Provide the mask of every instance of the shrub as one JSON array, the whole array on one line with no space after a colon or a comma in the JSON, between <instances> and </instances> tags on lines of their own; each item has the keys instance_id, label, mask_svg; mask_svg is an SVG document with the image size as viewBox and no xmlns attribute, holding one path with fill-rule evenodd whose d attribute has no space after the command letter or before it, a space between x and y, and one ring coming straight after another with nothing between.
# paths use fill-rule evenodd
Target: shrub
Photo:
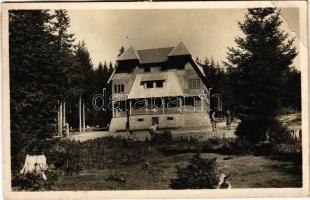
<instances>
[{"instance_id":1,"label":"shrub","mask_svg":"<svg viewBox=\"0 0 310 200\"><path fill-rule=\"evenodd\" d=\"M56 172L48 170L45 173L47 177L47 181L43 179L41 174L28 174L22 175L20 174L13 178L12 181L12 187L18 188L20 190L36 191L41 190L53 190L53 187L58 178L58 176Z\"/></svg>"},{"instance_id":2,"label":"shrub","mask_svg":"<svg viewBox=\"0 0 310 200\"><path fill-rule=\"evenodd\" d=\"M214 189L217 185L219 181L219 178L217 170L216 162L216 158L208 159L203 159L201 158L199 153L196 153L189 162L188 166L184 168L180 168L179 166L176 166L177 172L177 178L173 179L170 180L170 184L171 188L176 189L200 189L205 188L210 189Z\"/></svg>"},{"instance_id":3,"label":"shrub","mask_svg":"<svg viewBox=\"0 0 310 200\"><path fill-rule=\"evenodd\" d=\"M269 141L269 142L277 144L285 142L289 142L291 139L290 135L287 129L287 127L283 126L278 120L274 119L261 119L257 120L247 119L243 119L239 125L238 126L235 132L239 139L244 140L251 144L256 144L262 142Z\"/></svg>"},{"instance_id":4,"label":"shrub","mask_svg":"<svg viewBox=\"0 0 310 200\"><path fill-rule=\"evenodd\" d=\"M151 132L151 140L152 144L163 144L170 143L172 140L172 135L170 131L164 131L159 133L155 132Z\"/></svg>"}]
</instances>

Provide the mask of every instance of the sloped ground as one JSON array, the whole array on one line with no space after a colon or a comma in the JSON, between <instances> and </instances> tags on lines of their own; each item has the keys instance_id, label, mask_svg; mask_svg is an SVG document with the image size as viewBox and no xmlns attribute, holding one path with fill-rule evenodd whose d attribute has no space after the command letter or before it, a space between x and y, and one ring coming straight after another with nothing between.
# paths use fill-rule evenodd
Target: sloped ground
<instances>
[{"instance_id":1,"label":"sloped ground","mask_svg":"<svg viewBox=\"0 0 310 200\"><path fill-rule=\"evenodd\" d=\"M80 175L66 176L61 176L57 184L57 190L146 190L169 189L170 179L174 178L176 172L175 165L185 166L193 154L181 154L170 156L164 156L153 149L146 153L144 158L150 164L148 168L145 168L143 163L127 166L122 166L113 170L106 169L98 170L83 170ZM228 156L211 153L203 153L201 157L217 157L219 170L226 174L231 173L229 180L233 188L269 188L274 187L278 188L285 187L301 187L301 170L289 161L285 161L264 157L256 157L251 155L239 156ZM122 183L115 181L107 180L107 177L112 173L116 173L116 176L121 177L126 181Z\"/></svg>"},{"instance_id":2,"label":"sloped ground","mask_svg":"<svg viewBox=\"0 0 310 200\"><path fill-rule=\"evenodd\" d=\"M155 145L143 141L149 135L148 131L135 132L134 136L127 133L112 133L101 131L73 134L69 138L74 141L78 141L83 142L75 144L75 148L79 148L82 154L79 161L83 169L77 174L66 174L64 169L55 169L59 177L53 188L55 190L68 191L85 190L147 190L170 189L170 180L176 177L176 166L186 166L193 153L179 151L171 154L166 154ZM219 171L227 174L231 174L229 181L233 188L279 188L302 187L302 177L301 162L296 155L261 156L247 155L228 155L217 153L200 153L203 158L209 158L216 157ZM194 136L195 139L212 137L222 138L231 135L232 137L237 124L233 124L229 130L223 122L218 124L219 130L216 132L206 132L202 129L194 130L174 130L173 134L175 138L189 136ZM108 159L116 153L123 155L135 155L139 154L138 162L128 163L120 163L110 166L100 166L101 162ZM293 116L281 116L280 119L284 124L295 127L300 126L300 115L297 114ZM134 148L123 146L122 142L115 148L114 143L110 136L126 138L129 138L134 146L142 145L142 148ZM176 143L172 144L181 147L190 143ZM140 140L140 142L132 142L135 140ZM124 159L120 157L115 160ZM206 133L210 135L206 137Z\"/></svg>"}]
</instances>

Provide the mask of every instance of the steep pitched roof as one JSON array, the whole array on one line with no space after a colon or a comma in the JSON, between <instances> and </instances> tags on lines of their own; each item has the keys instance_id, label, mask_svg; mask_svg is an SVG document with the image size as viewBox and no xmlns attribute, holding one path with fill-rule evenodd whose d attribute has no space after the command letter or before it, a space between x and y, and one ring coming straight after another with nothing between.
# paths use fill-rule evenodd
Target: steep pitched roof
<instances>
[{"instance_id":1,"label":"steep pitched roof","mask_svg":"<svg viewBox=\"0 0 310 200\"><path fill-rule=\"evenodd\" d=\"M153 97L163 97L178 96L182 96L184 95L178 78L176 73L174 72L157 72L159 73L149 74L138 74L136 75L134 83L130 92L128 96L128 99L135 99ZM165 84L164 82L164 87L160 88L145 88L142 84L141 86L141 81L143 81L143 79L155 78L156 77L161 80L164 76Z\"/></svg>"},{"instance_id":2,"label":"steep pitched roof","mask_svg":"<svg viewBox=\"0 0 310 200\"><path fill-rule=\"evenodd\" d=\"M173 47L167 47L165 48L147 49L141 50L137 50L137 52L140 58L140 63L142 64L155 63L159 63L167 61L168 57L166 56L172 51Z\"/></svg>"},{"instance_id":3,"label":"steep pitched roof","mask_svg":"<svg viewBox=\"0 0 310 200\"><path fill-rule=\"evenodd\" d=\"M117 58L117 60L121 61L122 60L132 60L136 59L140 60L139 55L138 55L136 50L132 47L129 47L126 51Z\"/></svg>"},{"instance_id":4,"label":"steep pitched roof","mask_svg":"<svg viewBox=\"0 0 310 200\"><path fill-rule=\"evenodd\" d=\"M134 60L136 59L140 61L140 64L161 63L167 61L168 57L171 56L190 55L190 53L186 47L185 46L183 42L179 42L175 47L171 47L159 48L149 49L137 50L132 47L128 48L122 55L118 57L117 61L130 60Z\"/></svg>"},{"instance_id":5,"label":"steep pitched roof","mask_svg":"<svg viewBox=\"0 0 310 200\"><path fill-rule=\"evenodd\" d=\"M179 42L177 46L173 48L173 50L167 55L169 56L173 56L186 55L190 55L190 53L186 47L185 46L183 42Z\"/></svg>"}]
</instances>

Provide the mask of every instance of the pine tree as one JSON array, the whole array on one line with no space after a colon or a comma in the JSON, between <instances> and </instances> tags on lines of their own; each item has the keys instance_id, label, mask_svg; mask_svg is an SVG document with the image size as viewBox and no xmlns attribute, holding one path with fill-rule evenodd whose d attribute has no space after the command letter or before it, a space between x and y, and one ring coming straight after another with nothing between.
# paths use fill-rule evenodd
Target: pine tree
<instances>
[{"instance_id":1,"label":"pine tree","mask_svg":"<svg viewBox=\"0 0 310 200\"><path fill-rule=\"evenodd\" d=\"M176 166L177 172L177 177L174 179L170 179L170 184L171 188L176 189L215 189L219 182L219 178L216 160L216 158L212 158L202 159L199 153L196 153L191 159L188 164L185 168L182 168L178 166Z\"/></svg>"},{"instance_id":2,"label":"pine tree","mask_svg":"<svg viewBox=\"0 0 310 200\"><path fill-rule=\"evenodd\" d=\"M110 60L109 67L109 71L108 69L109 72L109 76L113 73L114 69L112 62Z\"/></svg>"},{"instance_id":3,"label":"pine tree","mask_svg":"<svg viewBox=\"0 0 310 200\"><path fill-rule=\"evenodd\" d=\"M73 53L74 47L73 42L75 41L74 34L69 33L68 28L69 30L70 24L70 19L68 15L66 10L60 9L62 10L56 10L54 16L55 20L53 22L53 29L56 40L55 46L56 50L54 55L56 59L54 61L58 68L58 71L59 75L54 79L59 83L61 83L62 87L60 101L65 101L66 97L70 95L69 93L68 95L68 76L71 76L70 70L70 66L72 66L73 62Z\"/></svg>"},{"instance_id":4,"label":"pine tree","mask_svg":"<svg viewBox=\"0 0 310 200\"><path fill-rule=\"evenodd\" d=\"M68 91L70 95L71 100L71 107L72 115L70 118L69 122L73 127L77 127L79 122L78 118L78 114L77 110L80 109L77 107L80 96L86 104L86 110L91 107L92 96L94 89L94 80L93 65L91 60L90 55L87 49L84 41L77 43L74 55L73 64L69 67L70 76L68 76L68 87L69 85Z\"/></svg>"},{"instance_id":5,"label":"pine tree","mask_svg":"<svg viewBox=\"0 0 310 200\"><path fill-rule=\"evenodd\" d=\"M280 12L274 8L257 8L253 9L249 9L245 15L245 20L243 23L239 22L239 27L245 35L244 39L238 36L235 40L237 48L229 48L226 65L229 69L234 80L234 96L238 103L238 110L239 116L242 120L236 132L238 136L247 138L250 142L255 143L266 139L266 134L271 127L276 124L275 119L278 113L282 95L281 93L284 82L284 77L297 54L296 49L293 45L294 40L289 38L288 34L284 33L281 29L282 22L280 18Z\"/></svg>"},{"instance_id":6,"label":"pine tree","mask_svg":"<svg viewBox=\"0 0 310 200\"><path fill-rule=\"evenodd\" d=\"M57 113L57 97L60 96L60 85L55 81L56 71L54 64L54 54L55 38L51 30L51 23L52 17L47 10L13 10L9 12L9 36L10 82L10 96L11 130L11 147L12 167L20 167L16 165L19 153L31 153L31 146L36 145L39 140L50 137L55 133Z\"/></svg>"}]
</instances>

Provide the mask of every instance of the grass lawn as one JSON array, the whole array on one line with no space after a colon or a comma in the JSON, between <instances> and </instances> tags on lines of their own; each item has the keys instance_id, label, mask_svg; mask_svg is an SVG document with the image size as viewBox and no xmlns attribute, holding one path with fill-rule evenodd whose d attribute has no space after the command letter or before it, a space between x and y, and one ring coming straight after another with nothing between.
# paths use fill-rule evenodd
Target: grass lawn
<instances>
[{"instance_id":1,"label":"grass lawn","mask_svg":"<svg viewBox=\"0 0 310 200\"><path fill-rule=\"evenodd\" d=\"M55 183L51 178L53 184L52 190L66 191L109 190L147 190L170 189L170 180L176 177L176 166L185 167L196 151L198 146L202 149L201 158L217 158L217 162L218 170L222 173L231 174L228 180L231 184L233 188L281 188L302 187L302 174L300 156L300 152L295 154L284 154L269 156L239 155L235 154L231 155L225 155L224 153L232 153L230 149L223 151L214 151L212 148L220 145L209 141L197 141L190 138L182 140L174 139L163 145L153 144L149 141L136 141L123 137L117 136L111 137L107 134L97 133L77 135L74 141L66 140L54 141L43 151L47 158L50 168L58 175L58 179ZM288 126L299 129L301 116L297 115L286 115L281 117L280 121ZM13 178L19 173L23 163L21 163L12 170ZM228 139L220 139L220 144L227 144ZM70 170L78 173L68 173ZM146 136L142 132L140 136ZM211 148L203 148L211 145ZM184 134L193 136L193 134Z\"/></svg>"},{"instance_id":2,"label":"grass lawn","mask_svg":"<svg viewBox=\"0 0 310 200\"><path fill-rule=\"evenodd\" d=\"M169 189L170 179L174 178L176 174L176 165L182 166L186 166L193 153L178 154L167 156L153 148L148 148L143 154L144 161L136 164L126 165L119 165L113 169L84 169L77 175L70 175L61 174L55 185L55 190L139 190ZM292 162L277 158L267 157L261 156L257 157L252 155L224 155L212 153L202 153L200 157L205 158L217 157L218 167L220 171L226 174L231 173L229 180L233 188L259 188L282 187L302 187L301 169ZM116 174L116 176L121 177L126 181L120 182L107 179L111 173ZM149 162L149 166L145 168L145 162Z\"/></svg>"}]
</instances>

